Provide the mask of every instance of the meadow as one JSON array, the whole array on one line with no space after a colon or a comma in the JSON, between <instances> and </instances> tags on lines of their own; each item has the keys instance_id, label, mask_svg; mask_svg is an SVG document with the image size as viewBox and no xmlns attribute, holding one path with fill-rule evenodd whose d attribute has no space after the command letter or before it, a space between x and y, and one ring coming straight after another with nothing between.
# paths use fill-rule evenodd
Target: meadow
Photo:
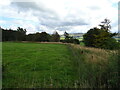
<instances>
[{"instance_id":1,"label":"meadow","mask_svg":"<svg viewBox=\"0 0 120 90\"><path fill-rule=\"evenodd\" d=\"M104 49L88 48L83 46L71 44L60 44L34 43L8 42L3 42L2 45L3 45L2 52L2 59L3 79L2 84L3 88L64 88L96 88L94 87L101 88L106 88L117 87L118 85L118 53L117 51L103 50Z\"/></svg>"}]
</instances>

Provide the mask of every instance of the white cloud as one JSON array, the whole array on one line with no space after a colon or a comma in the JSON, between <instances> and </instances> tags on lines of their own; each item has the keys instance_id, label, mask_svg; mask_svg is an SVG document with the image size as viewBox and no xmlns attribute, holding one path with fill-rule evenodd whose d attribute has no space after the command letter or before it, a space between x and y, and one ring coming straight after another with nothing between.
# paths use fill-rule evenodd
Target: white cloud
<instances>
[{"instance_id":1,"label":"white cloud","mask_svg":"<svg viewBox=\"0 0 120 90\"><path fill-rule=\"evenodd\" d=\"M5 24L6 22L4 20L0 20L0 24Z\"/></svg>"},{"instance_id":2,"label":"white cloud","mask_svg":"<svg viewBox=\"0 0 120 90\"><path fill-rule=\"evenodd\" d=\"M111 21L112 28L111 30L112 32L116 32L118 29L117 30L118 14L118 5L117 7L118 0L76 0L28 0L25 2L32 2L30 3L24 3L25 1L23 0L17 0L17 3L15 3L15 0L6 0L1 3L0 4L0 12L2 12L0 15L0 17L16 18L13 20L11 20L11 23L13 23L12 27L15 27L15 25L19 25L28 29L28 33L36 32L41 31L45 31L49 33L51 33L55 30L56 30L61 33L62 33L65 31L67 31L71 33L78 32L87 32L90 28L95 27L102 21L106 18L110 19ZM9 21L5 20L6 23L10 23ZM9 3L12 1L14 1L14 3Z\"/></svg>"}]
</instances>

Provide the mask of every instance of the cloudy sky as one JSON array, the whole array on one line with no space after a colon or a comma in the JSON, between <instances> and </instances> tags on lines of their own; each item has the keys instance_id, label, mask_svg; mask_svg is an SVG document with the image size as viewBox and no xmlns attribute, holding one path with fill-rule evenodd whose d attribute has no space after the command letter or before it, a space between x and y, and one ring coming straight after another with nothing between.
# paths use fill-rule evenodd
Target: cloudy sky
<instances>
[{"instance_id":1,"label":"cloudy sky","mask_svg":"<svg viewBox=\"0 0 120 90\"><path fill-rule=\"evenodd\" d=\"M3 28L10 28L15 29L18 27L26 28L27 30L27 34L30 33L40 32L45 31L48 33L53 33L55 30L59 32L59 34L63 34L64 31L67 31L69 33L85 33L91 28L98 26L102 20L103 21L106 18L110 19L112 27L111 32L118 32L118 0L22 0L5 0L1 2L0 3L0 26Z\"/></svg>"}]
</instances>

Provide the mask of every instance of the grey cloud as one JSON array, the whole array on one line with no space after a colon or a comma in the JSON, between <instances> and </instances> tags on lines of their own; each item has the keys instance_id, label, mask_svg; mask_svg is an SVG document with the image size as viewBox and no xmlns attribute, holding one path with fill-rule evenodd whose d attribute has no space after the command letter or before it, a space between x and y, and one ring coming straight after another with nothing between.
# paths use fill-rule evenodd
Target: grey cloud
<instances>
[{"instance_id":1,"label":"grey cloud","mask_svg":"<svg viewBox=\"0 0 120 90\"><path fill-rule=\"evenodd\" d=\"M92 6L87 8L90 8L88 9L95 10L100 10L100 7L96 6Z\"/></svg>"},{"instance_id":2,"label":"grey cloud","mask_svg":"<svg viewBox=\"0 0 120 90\"><path fill-rule=\"evenodd\" d=\"M85 25L89 25L87 23L83 21L74 20L72 21L66 21L62 22L62 26L74 26Z\"/></svg>"},{"instance_id":3,"label":"grey cloud","mask_svg":"<svg viewBox=\"0 0 120 90\"><path fill-rule=\"evenodd\" d=\"M71 26L59 26L61 27L56 27L55 29L60 31L64 31L68 30L72 28Z\"/></svg>"},{"instance_id":4,"label":"grey cloud","mask_svg":"<svg viewBox=\"0 0 120 90\"><path fill-rule=\"evenodd\" d=\"M36 10L45 11L43 8L38 7L36 3L34 2L11 2L11 6L15 6L19 8L20 10L24 11L32 9Z\"/></svg>"},{"instance_id":5,"label":"grey cloud","mask_svg":"<svg viewBox=\"0 0 120 90\"><path fill-rule=\"evenodd\" d=\"M62 20L64 21L58 20L54 20L49 19L45 20L42 20L44 21L40 23L43 25L45 25L52 28L59 27L63 26L61 27L70 26L77 26L84 25L88 25L85 21L81 21L80 19L80 21L76 20Z\"/></svg>"},{"instance_id":6,"label":"grey cloud","mask_svg":"<svg viewBox=\"0 0 120 90\"><path fill-rule=\"evenodd\" d=\"M42 30L40 26L36 26L37 31L40 32L38 31L43 32L44 31L43 28Z\"/></svg>"},{"instance_id":7,"label":"grey cloud","mask_svg":"<svg viewBox=\"0 0 120 90\"><path fill-rule=\"evenodd\" d=\"M33 2L11 2L11 6L13 7L17 7L20 11L24 11L25 12L30 10L35 11L37 11L45 13L45 12L50 13L55 13L53 11L48 8L44 7L45 6L41 3L37 4L39 3Z\"/></svg>"},{"instance_id":8,"label":"grey cloud","mask_svg":"<svg viewBox=\"0 0 120 90\"><path fill-rule=\"evenodd\" d=\"M11 6L19 8L18 9L20 13L21 11L24 12L31 10L32 11L32 15L36 16L37 18L38 16L38 20L40 18L51 19L58 19L58 15L53 11L47 8L41 3L38 4L34 2L11 2Z\"/></svg>"},{"instance_id":9,"label":"grey cloud","mask_svg":"<svg viewBox=\"0 0 120 90\"><path fill-rule=\"evenodd\" d=\"M69 15L61 20L57 14L57 13L47 8L40 3L38 4L34 2L11 2L11 6L16 7L17 7L20 12L25 12L27 14L26 10L27 11L31 10L32 11L31 14L36 17L38 18L39 22L40 25L45 26L48 28L55 29L63 31L67 29L68 30L72 28L73 26L88 25L87 21L86 23L84 19L80 18L76 18L76 16L70 15ZM38 29L37 25L36 27L40 32L41 30L42 29Z\"/></svg>"}]
</instances>

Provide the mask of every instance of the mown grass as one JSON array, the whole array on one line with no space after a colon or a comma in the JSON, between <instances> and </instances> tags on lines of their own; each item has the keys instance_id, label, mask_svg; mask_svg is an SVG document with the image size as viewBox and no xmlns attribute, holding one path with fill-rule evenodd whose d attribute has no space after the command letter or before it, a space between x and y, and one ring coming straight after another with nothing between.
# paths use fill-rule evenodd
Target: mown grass
<instances>
[{"instance_id":1,"label":"mown grass","mask_svg":"<svg viewBox=\"0 0 120 90\"><path fill-rule=\"evenodd\" d=\"M70 56L71 56L71 54L69 50L68 51L67 46L59 44L46 44L28 43L12 43L4 42L3 45L3 84L3 88L35 88L39 87L46 88L65 87L73 87L73 83L75 79L75 74L73 64L72 64L73 62Z\"/></svg>"},{"instance_id":2,"label":"mown grass","mask_svg":"<svg viewBox=\"0 0 120 90\"><path fill-rule=\"evenodd\" d=\"M3 53L2 51L3 59L3 87L6 88L57 88L63 88L61 87L68 88L104 88L119 87L118 82L119 75L118 74L118 52L116 51L105 50L103 49L90 48L83 46L71 44L64 45L62 44L54 44L26 43L16 43L4 42L3 45Z\"/></svg>"}]
</instances>

